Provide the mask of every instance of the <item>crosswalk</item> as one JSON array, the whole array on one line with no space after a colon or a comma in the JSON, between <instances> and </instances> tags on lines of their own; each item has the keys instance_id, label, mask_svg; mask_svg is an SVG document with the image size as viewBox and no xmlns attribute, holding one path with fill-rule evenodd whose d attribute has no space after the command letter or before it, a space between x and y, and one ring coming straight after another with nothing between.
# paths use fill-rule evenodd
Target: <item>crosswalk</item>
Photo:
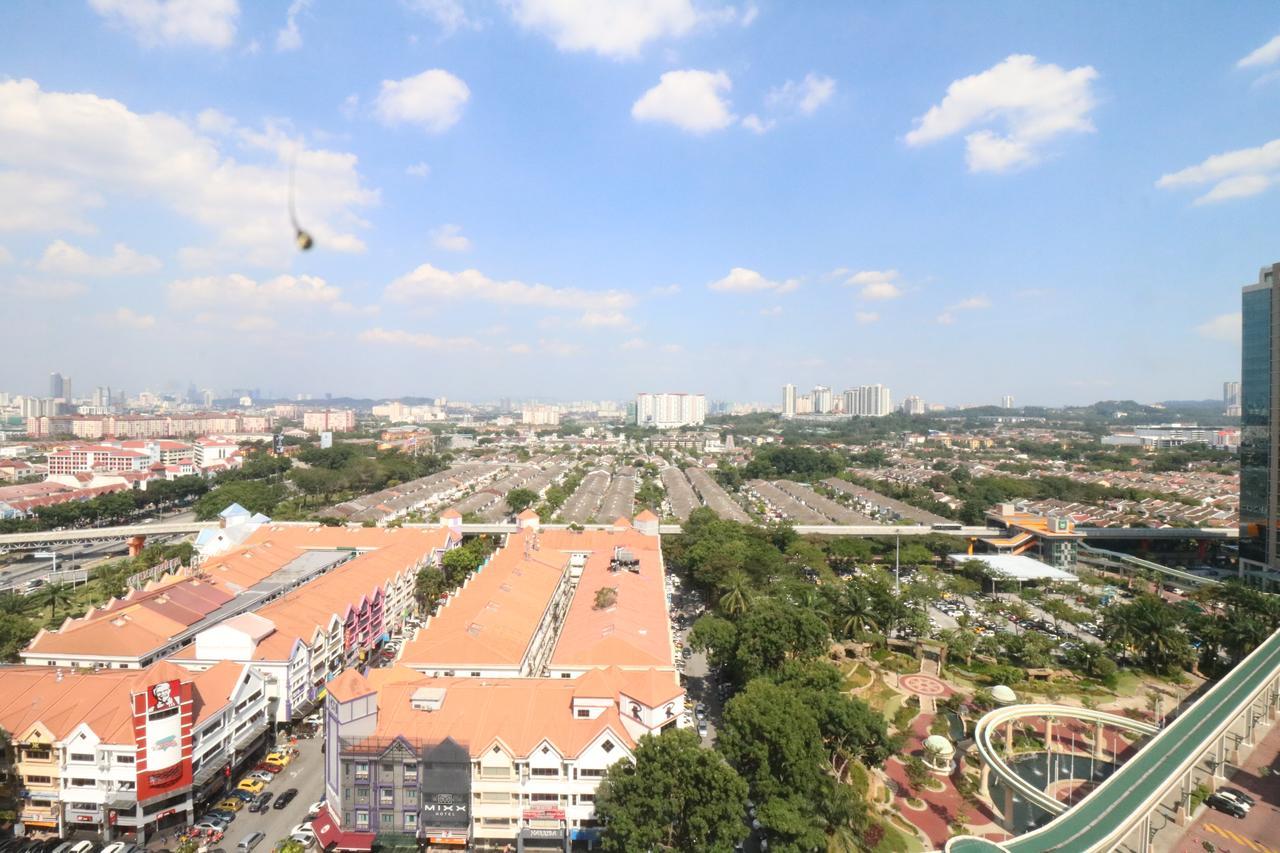
<instances>
[{"instance_id":1,"label":"crosswalk","mask_svg":"<svg viewBox=\"0 0 1280 853\"><path fill-rule=\"evenodd\" d=\"M1205 823L1202 828L1207 832L1232 841L1258 853L1280 853L1275 849L1254 841L1229 830L1218 826L1212 823Z\"/></svg>"}]
</instances>

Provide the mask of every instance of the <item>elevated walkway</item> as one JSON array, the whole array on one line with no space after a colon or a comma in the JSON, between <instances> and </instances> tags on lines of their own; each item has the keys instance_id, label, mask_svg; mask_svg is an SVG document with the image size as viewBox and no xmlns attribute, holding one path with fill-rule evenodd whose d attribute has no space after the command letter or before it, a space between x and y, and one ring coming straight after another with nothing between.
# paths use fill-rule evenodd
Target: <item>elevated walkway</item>
<instances>
[{"instance_id":1,"label":"elevated walkway","mask_svg":"<svg viewBox=\"0 0 1280 853\"><path fill-rule=\"evenodd\" d=\"M1274 720L1280 701L1280 631L1276 632L1156 735L1095 790L1045 826L1013 840L997 843L970 836L953 837L946 846L947 853L1044 853L1051 850L1066 853L1100 853L1119 849L1150 850L1150 817L1159 804L1176 795L1178 812L1185 813L1198 769L1206 776L1219 773L1228 756L1228 739L1238 736L1237 744L1251 745L1260 721ZM1211 771L1198 766L1211 750ZM1130 846L1122 843L1134 832L1138 841Z\"/></svg>"}]
</instances>

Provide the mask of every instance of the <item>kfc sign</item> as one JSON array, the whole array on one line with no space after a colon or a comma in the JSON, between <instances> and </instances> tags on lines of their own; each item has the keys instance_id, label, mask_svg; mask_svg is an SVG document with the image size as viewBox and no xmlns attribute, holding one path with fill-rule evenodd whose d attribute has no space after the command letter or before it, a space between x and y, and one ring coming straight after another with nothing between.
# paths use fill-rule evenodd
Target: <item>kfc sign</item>
<instances>
[{"instance_id":1,"label":"kfc sign","mask_svg":"<svg viewBox=\"0 0 1280 853\"><path fill-rule=\"evenodd\" d=\"M181 694L181 683L177 679L152 685L148 690L148 711L152 712L169 708L178 708Z\"/></svg>"},{"instance_id":2,"label":"kfc sign","mask_svg":"<svg viewBox=\"0 0 1280 853\"><path fill-rule=\"evenodd\" d=\"M156 683L133 695L133 719L137 752L135 764L138 800L172 792L175 788L191 784L191 733L194 711L191 681L173 679Z\"/></svg>"}]
</instances>

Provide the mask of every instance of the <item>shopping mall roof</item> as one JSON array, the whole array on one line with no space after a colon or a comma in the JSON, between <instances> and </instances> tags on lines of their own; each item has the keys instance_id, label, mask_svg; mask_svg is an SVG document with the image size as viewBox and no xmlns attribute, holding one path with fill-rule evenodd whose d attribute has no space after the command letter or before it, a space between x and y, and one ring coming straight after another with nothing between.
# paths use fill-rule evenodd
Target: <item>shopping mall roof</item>
<instances>
[{"instance_id":1,"label":"shopping mall roof","mask_svg":"<svg viewBox=\"0 0 1280 853\"><path fill-rule=\"evenodd\" d=\"M1022 581L1045 580L1068 582L1077 582L1076 576L1068 572L1024 555L990 554L961 554L950 554L948 558L956 565L969 560L976 560L985 564L989 573L994 577Z\"/></svg>"}]
</instances>

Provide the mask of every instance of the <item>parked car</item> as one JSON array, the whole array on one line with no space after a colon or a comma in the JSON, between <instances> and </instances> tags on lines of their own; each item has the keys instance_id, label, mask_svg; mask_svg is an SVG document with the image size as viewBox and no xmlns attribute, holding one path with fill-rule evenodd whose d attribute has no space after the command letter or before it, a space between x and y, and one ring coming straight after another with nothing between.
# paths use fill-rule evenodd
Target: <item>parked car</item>
<instances>
[{"instance_id":1,"label":"parked car","mask_svg":"<svg viewBox=\"0 0 1280 853\"><path fill-rule=\"evenodd\" d=\"M304 822L293 827L290 831L290 836L295 839L302 837L310 839L308 846L315 841L315 834L311 827L310 823Z\"/></svg>"},{"instance_id":2,"label":"parked car","mask_svg":"<svg viewBox=\"0 0 1280 853\"><path fill-rule=\"evenodd\" d=\"M1248 794L1238 789L1229 787L1222 787L1217 789L1216 793L1231 797L1241 802L1246 808L1250 808L1256 804L1256 800Z\"/></svg>"},{"instance_id":3,"label":"parked car","mask_svg":"<svg viewBox=\"0 0 1280 853\"><path fill-rule=\"evenodd\" d=\"M249 807L249 811L255 813L261 813L267 811L273 796L271 792L263 792L256 797Z\"/></svg>"},{"instance_id":4,"label":"parked car","mask_svg":"<svg viewBox=\"0 0 1280 853\"><path fill-rule=\"evenodd\" d=\"M1223 796L1219 794L1214 794L1205 799L1205 804L1218 811L1232 816L1238 818L1242 818L1246 815L1247 810L1234 800Z\"/></svg>"},{"instance_id":5,"label":"parked car","mask_svg":"<svg viewBox=\"0 0 1280 853\"><path fill-rule=\"evenodd\" d=\"M246 791L254 795L260 794L265 786L265 782L258 778L246 777L240 781L236 789Z\"/></svg>"},{"instance_id":6,"label":"parked car","mask_svg":"<svg viewBox=\"0 0 1280 853\"><path fill-rule=\"evenodd\" d=\"M266 772L272 774L276 774L284 769L284 765L271 762L260 762L254 766L253 770L256 772Z\"/></svg>"},{"instance_id":7,"label":"parked car","mask_svg":"<svg viewBox=\"0 0 1280 853\"><path fill-rule=\"evenodd\" d=\"M101 853L137 853L138 849L134 844L122 841L110 844L103 849Z\"/></svg>"},{"instance_id":8,"label":"parked car","mask_svg":"<svg viewBox=\"0 0 1280 853\"><path fill-rule=\"evenodd\" d=\"M203 816L202 820L208 820L217 822L224 825L229 824L235 820L236 814L232 811L221 809L212 809Z\"/></svg>"},{"instance_id":9,"label":"parked car","mask_svg":"<svg viewBox=\"0 0 1280 853\"><path fill-rule=\"evenodd\" d=\"M229 796L217 804L216 808L223 811L236 812L245 807L245 802L239 798Z\"/></svg>"},{"instance_id":10,"label":"parked car","mask_svg":"<svg viewBox=\"0 0 1280 853\"><path fill-rule=\"evenodd\" d=\"M246 779L256 779L261 781L265 784L269 784L275 779L275 774L265 770L256 770L256 769L246 776Z\"/></svg>"},{"instance_id":11,"label":"parked car","mask_svg":"<svg viewBox=\"0 0 1280 853\"><path fill-rule=\"evenodd\" d=\"M286 767L293 759L293 755L283 751L277 751L269 754L264 758L264 762L279 764Z\"/></svg>"},{"instance_id":12,"label":"parked car","mask_svg":"<svg viewBox=\"0 0 1280 853\"><path fill-rule=\"evenodd\" d=\"M312 820L319 815L320 811L324 808L325 802L323 799L310 805L308 809L307 816L308 820Z\"/></svg>"},{"instance_id":13,"label":"parked car","mask_svg":"<svg viewBox=\"0 0 1280 853\"><path fill-rule=\"evenodd\" d=\"M255 795L246 790L234 789L227 796L233 798L240 800L242 803L247 804L252 801Z\"/></svg>"},{"instance_id":14,"label":"parked car","mask_svg":"<svg viewBox=\"0 0 1280 853\"><path fill-rule=\"evenodd\" d=\"M93 853L97 848L97 844L91 840L82 840L73 844L70 853Z\"/></svg>"},{"instance_id":15,"label":"parked car","mask_svg":"<svg viewBox=\"0 0 1280 853\"><path fill-rule=\"evenodd\" d=\"M697 727L698 734L703 737L707 736L709 731L708 726L705 720L698 722Z\"/></svg>"},{"instance_id":16,"label":"parked car","mask_svg":"<svg viewBox=\"0 0 1280 853\"><path fill-rule=\"evenodd\" d=\"M243 853L249 853L265 839L265 833L258 831L250 834L241 840L237 845L237 850Z\"/></svg>"},{"instance_id":17,"label":"parked car","mask_svg":"<svg viewBox=\"0 0 1280 853\"><path fill-rule=\"evenodd\" d=\"M296 788L290 788L277 796L273 808L279 810L283 809L297 796L298 792Z\"/></svg>"}]
</instances>

